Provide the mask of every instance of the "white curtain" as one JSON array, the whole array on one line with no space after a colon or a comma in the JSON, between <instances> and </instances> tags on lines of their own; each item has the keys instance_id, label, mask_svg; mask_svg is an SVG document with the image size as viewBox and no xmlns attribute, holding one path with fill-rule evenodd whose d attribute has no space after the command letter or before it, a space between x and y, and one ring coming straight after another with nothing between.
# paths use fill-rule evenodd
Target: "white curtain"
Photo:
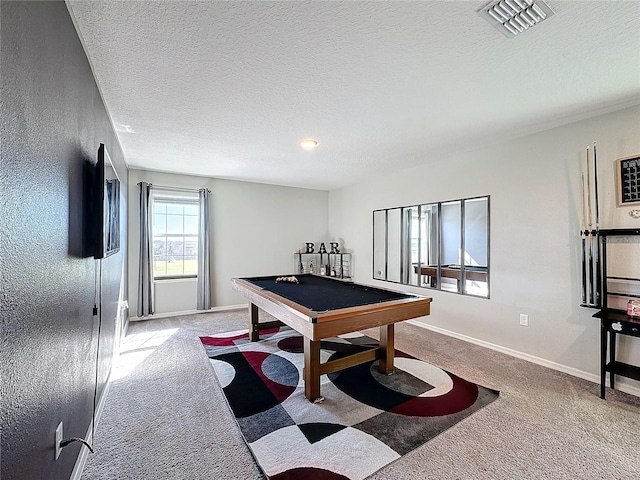
<instances>
[{"instance_id":1,"label":"white curtain","mask_svg":"<svg viewBox=\"0 0 640 480\"><path fill-rule=\"evenodd\" d=\"M209 191L206 189L199 189L199 218L198 241L198 264L197 287L197 310L209 310L211 306L210 269L210 237L209 232L210 228L209 213Z\"/></svg>"},{"instance_id":2,"label":"white curtain","mask_svg":"<svg viewBox=\"0 0 640 480\"><path fill-rule=\"evenodd\" d=\"M139 262L138 292L137 311L137 317L144 317L154 313L153 307L154 303L153 301L152 240L152 234L151 230L152 222L150 203L151 192L152 186L145 182L140 182L140 239Z\"/></svg>"}]
</instances>

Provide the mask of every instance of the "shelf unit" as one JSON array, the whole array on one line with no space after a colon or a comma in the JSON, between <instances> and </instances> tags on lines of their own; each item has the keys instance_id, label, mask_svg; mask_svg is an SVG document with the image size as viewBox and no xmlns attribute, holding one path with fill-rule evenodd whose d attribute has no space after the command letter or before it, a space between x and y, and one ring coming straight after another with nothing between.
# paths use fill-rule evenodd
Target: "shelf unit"
<instances>
[{"instance_id":1,"label":"shelf unit","mask_svg":"<svg viewBox=\"0 0 640 480\"><path fill-rule=\"evenodd\" d=\"M614 295L619 297L638 298L640 295L629 292L609 291L609 280L621 280L636 284L640 288L640 278L632 278L609 275L607 264L607 242L609 237L640 236L640 229L608 229L599 231L599 256L601 260L600 283L600 298L602 302L602 309L593 315L601 320L601 386L600 397L605 399L606 373L610 373L610 387L615 389L615 375L621 376L640 381L640 366L632 365L616 360L616 342L618 334L636 337L640 337L640 319L629 317L624 309L609 308L609 297Z\"/></svg>"},{"instance_id":2,"label":"shelf unit","mask_svg":"<svg viewBox=\"0 0 640 480\"><path fill-rule=\"evenodd\" d=\"M295 265L295 272L301 274L308 273L331 276L336 278L345 279L352 279L352 253L294 253Z\"/></svg>"}]
</instances>

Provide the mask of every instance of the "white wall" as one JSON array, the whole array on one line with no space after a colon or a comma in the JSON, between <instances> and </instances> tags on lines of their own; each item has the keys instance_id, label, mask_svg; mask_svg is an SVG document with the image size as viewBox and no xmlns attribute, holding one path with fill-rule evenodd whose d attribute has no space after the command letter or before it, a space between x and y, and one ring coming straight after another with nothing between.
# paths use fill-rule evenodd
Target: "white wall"
<instances>
[{"instance_id":1,"label":"white wall","mask_svg":"<svg viewBox=\"0 0 640 480\"><path fill-rule=\"evenodd\" d=\"M139 243L139 181L165 186L195 188L210 188L210 208L212 229L211 238L212 306L226 306L246 303L244 298L232 291L230 279L234 277L292 273L294 269L294 253L307 242L330 241L327 232L328 192L192 176L177 175L139 170L130 170L129 193L129 299L131 316L136 316ZM195 282L193 282L193 296L188 291L188 281L177 284L164 280L156 289L157 297L163 297L157 304L159 313L191 310L186 308L188 299L192 297L195 310Z\"/></svg>"},{"instance_id":2,"label":"white wall","mask_svg":"<svg viewBox=\"0 0 640 480\"><path fill-rule=\"evenodd\" d=\"M432 314L421 321L431 325L532 356L592 375L599 374L599 322L591 316L596 310L580 307L580 186L586 146L597 142L602 228L640 228L640 221L629 217L631 207L617 208L613 166L617 158L640 153L640 107L634 107L489 147L436 159L426 158L423 166L386 175L357 185L333 191L329 195L329 235L341 235L354 250L355 281L390 287L394 285L372 279L372 211L379 208L425 203L491 194L491 236L490 240L491 298L487 300L425 289L406 287L407 291L433 296ZM640 340L626 337L620 341L619 357L640 365ZM530 327L519 326L519 313L529 314ZM640 382L620 379L634 390ZM623 264L632 261L628 256L619 260Z\"/></svg>"}]
</instances>

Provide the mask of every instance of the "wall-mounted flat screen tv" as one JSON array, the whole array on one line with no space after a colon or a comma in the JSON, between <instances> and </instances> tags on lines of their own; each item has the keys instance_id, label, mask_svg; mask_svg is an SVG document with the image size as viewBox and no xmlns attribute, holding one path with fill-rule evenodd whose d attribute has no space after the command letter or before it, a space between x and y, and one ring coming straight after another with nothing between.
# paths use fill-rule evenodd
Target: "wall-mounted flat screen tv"
<instances>
[{"instance_id":1,"label":"wall-mounted flat screen tv","mask_svg":"<svg viewBox=\"0 0 640 480\"><path fill-rule=\"evenodd\" d=\"M96 166L95 204L96 208L96 226L97 224L95 258L105 258L119 251L120 247L120 181L106 148L104 144L100 144L98 151L98 158Z\"/></svg>"}]
</instances>

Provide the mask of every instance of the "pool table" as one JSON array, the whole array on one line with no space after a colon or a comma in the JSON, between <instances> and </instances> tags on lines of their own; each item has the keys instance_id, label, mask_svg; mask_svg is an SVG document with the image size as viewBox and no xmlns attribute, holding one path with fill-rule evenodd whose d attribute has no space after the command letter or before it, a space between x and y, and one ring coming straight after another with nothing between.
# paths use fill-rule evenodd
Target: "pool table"
<instances>
[{"instance_id":1,"label":"pool table","mask_svg":"<svg viewBox=\"0 0 640 480\"><path fill-rule=\"evenodd\" d=\"M269 276L232 279L232 288L250 301L249 321L250 341L258 341L260 330L285 324L303 335L304 357L303 377L306 398L314 402L322 401L320 390L320 376L363 363L378 360L380 372L390 374L394 370L394 323L405 320L429 315L431 298L369 286L330 277L305 274L295 276L299 283L277 282L278 276ZM380 327L380 347L335 360L320 364L320 340L373 327ZM259 323L258 318L259 308L279 320Z\"/></svg>"}]
</instances>

